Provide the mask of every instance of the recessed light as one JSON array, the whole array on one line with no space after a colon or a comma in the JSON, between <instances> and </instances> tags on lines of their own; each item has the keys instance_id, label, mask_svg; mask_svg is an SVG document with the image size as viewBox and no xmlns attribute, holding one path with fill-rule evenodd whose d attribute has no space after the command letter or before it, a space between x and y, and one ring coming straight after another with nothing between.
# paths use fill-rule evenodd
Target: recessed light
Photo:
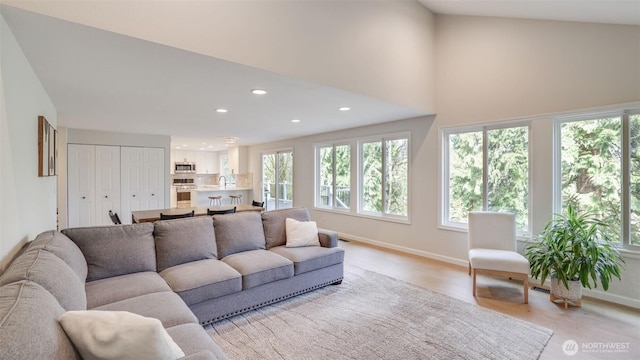
<instances>
[{"instance_id":1,"label":"recessed light","mask_svg":"<svg viewBox=\"0 0 640 360\"><path fill-rule=\"evenodd\" d=\"M294 119L290 121L293 123L300 123L301 120L297 119Z\"/></svg>"},{"instance_id":2,"label":"recessed light","mask_svg":"<svg viewBox=\"0 0 640 360\"><path fill-rule=\"evenodd\" d=\"M209 145L208 148L213 148L213 146L211 145Z\"/></svg>"},{"instance_id":3,"label":"recessed light","mask_svg":"<svg viewBox=\"0 0 640 360\"><path fill-rule=\"evenodd\" d=\"M352 108L344 106L342 107L340 107L339 110L342 111L348 111Z\"/></svg>"},{"instance_id":4,"label":"recessed light","mask_svg":"<svg viewBox=\"0 0 640 360\"><path fill-rule=\"evenodd\" d=\"M183 147L188 147L188 145L187 144L183 144Z\"/></svg>"},{"instance_id":5,"label":"recessed light","mask_svg":"<svg viewBox=\"0 0 640 360\"><path fill-rule=\"evenodd\" d=\"M178 146L174 149L182 149L180 148L182 147Z\"/></svg>"},{"instance_id":6,"label":"recessed light","mask_svg":"<svg viewBox=\"0 0 640 360\"><path fill-rule=\"evenodd\" d=\"M267 91L263 89L252 89L251 92L256 95L262 95L267 94Z\"/></svg>"},{"instance_id":7,"label":"recessed light","mask_svg":"<svg viewBox=\"0 0 640 360\"><path fill-rule=\"evenodd\" d=\"M222 108L217 108L215 111L219 113L225 113L229 110Z\"/></svg>"}]
</instances>

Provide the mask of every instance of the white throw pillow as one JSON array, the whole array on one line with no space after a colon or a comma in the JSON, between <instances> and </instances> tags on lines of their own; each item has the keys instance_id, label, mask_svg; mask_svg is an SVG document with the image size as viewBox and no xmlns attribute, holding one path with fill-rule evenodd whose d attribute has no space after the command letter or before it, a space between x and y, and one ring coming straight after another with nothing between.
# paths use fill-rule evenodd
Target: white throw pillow
<instances>
[{"instance_id":1,"label":"white throw pillow","mask_svg":"<svg viewBox=\"0 0 640 360\"><path fill-rule=\"evenodd\" d=\"M150 318L124 311L108 311L88 310L86 311L69 311L61 315L60 322L64 330L84 359L117 359L121 360L136 359L159 359L174 360L186 356L180 348L171 338L158 319Z\"/></svg>"},{"instance_id":2,"label":"white throw pillow","mask_svg":"<svg viewBox=\"0 0 640 360\"><path fill-rule=\"evenodd\" d=\"M286 227L286 247L320 246L320 242L319 242L317 226L315 221L309 221L303 222L290 218L286 218L285 229Z\"/></svg>"}]
</instances>

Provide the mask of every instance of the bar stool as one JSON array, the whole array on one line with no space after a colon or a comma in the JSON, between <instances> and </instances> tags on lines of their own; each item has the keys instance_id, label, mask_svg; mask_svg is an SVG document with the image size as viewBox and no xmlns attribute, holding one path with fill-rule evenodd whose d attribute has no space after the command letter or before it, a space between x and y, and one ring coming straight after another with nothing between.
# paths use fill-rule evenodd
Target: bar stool
<instances>
[{"instance_id":1,"label":"bar stool","mask_svg":"<svg viewBox=\"0 0 640 360\"><path fill-rule=\"evenodd\" d=\"M242 195L240 194L236 194L238 195L230 195L230 203L233 204L241 204L242 202Z\"/></svg>"},{"instance_id":2,"label":"bar stool","mask_svg":"<svg viewBox=\"0 0 640 360\"><path fill-rule=\"evenodd\" d=\"M207 197L210 199L210 206L215 206L213 205L221 206L221 200L222 196L211 196Z\"/></svg>"}]
</instances>

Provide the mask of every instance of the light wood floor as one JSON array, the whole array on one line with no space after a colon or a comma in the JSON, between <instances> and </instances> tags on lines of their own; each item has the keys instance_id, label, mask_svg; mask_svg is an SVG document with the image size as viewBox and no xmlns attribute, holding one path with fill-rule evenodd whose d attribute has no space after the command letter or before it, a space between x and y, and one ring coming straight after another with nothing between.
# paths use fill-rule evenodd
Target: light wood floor
<instances>
[{"instance_id":1,"label":"light wood floor","mask_svg":"<svg viewBox=\"0 0 640 360\"><path fill-rule=\"evenodd\" d=\"M467 272L468 268L352 241L348 242L340 241L339 246L346 250L345 265L352 265L373 271L429 289L452 297L506 314L552 329L554 334L540 357L545 360L568 359L640 359L640 310L629 308L590 298L583 298L582 307L571 307L567 310L561 305L550 302L548 294L532 290L529 291L529 304L523 304L523 291L521 282L478 275L477 279L478 293L475 299L472 294L472 279ZM597 346L601 343L621 343L628 344L628 351L613 353L601 352L586 352L581 350L572 357L563 353L562 346L565 341L570 339L576 341L578 345Z\"/></svg>"}]
</instances>

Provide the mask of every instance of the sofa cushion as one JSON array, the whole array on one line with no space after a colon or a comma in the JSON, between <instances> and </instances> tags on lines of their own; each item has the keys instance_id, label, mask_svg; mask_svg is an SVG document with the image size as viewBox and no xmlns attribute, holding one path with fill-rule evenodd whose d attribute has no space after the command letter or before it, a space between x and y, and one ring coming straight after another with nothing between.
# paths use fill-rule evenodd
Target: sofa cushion
<instances>
[{"instance_id":1,"label":"sofa cushion","mask_svg":"<svg viewBox=\"0 0 640 360\"><path fill-rule=\"evenodd\" d=\"M154 223L154 232L157 261L157 270L160 271L173 266L193 261L208 259L217 259L217 250L212 218L208 216L197 217L173 220L158 221Z\"/></svg>"},{"instance_id":2,"label":"sofa cushion","mask_svg":"<svg viewBox=\"0 0 640 360\"><path fill-rule=\"evenodd\" d=\"M1 286L0 288L0 358L8 359L82 359L76 351L72 343L60 325L58 319L65 311L55 298L41 286L31 281L25 280Z\"/></svg>"},{"instance_id":3,"label":"sofa cushion","mask_svg":"<svg viewBox=\"0 0 640 360\"><path fill-rule=\"evenodd\" d=\"M262 224L263 224L267 250L277 246L286 245L286 231L285 218L291 218L300 221L309 221L310 219L309 213L307 209L303 207L296 207L287 209L267 211L262 213Z\"/></svg>"},{"instance_id":4,"label":"sofa cushion","mask_svg":"<svg viewBox=\"0 0 640 360\"><path fill-rule=\"evenodd\" d=\"M75 228L65 229L61 231L77 244L84 255L88 265L88 272L87 281L91 281L119 275L145 271L156 271L156 258L153 231L154 227L153 222L129 225Z\"/></svg>"},{"instance_id":5,"label":"sofa cushion","mask_svg":"<svg viewBox=\"0 0 640 360\"><path fill-rule=\"evenodd\" d=\"M65 235L59 232L51 230L52 231L46 231L38 235L29 245L29 249L43 248L57 256L68 264L78 276L82 282L85 282L87 278L88 270L87 262L84 255L78 246L70 239Z\"/></svg>"},{"instance_id":6,"label":"sofa cushion","mask_svg":"<svg viewBox=\"0 0 640 360\"><path fill-rule=\"evenodd\" d=\"M171 291L171 289L158 273L154 272L140 272L107 278L89 282L85 284L87 303L87 309L91 309L97 307L110 303L142 295L159 292Z\"/></svg>"},{"instance_id":7,"label":"sofa cushion","mask_svg":"<svg viewBox=\"0 0 640 360\"><path fill-rule=\"evenodd\" d=\"M242 279L241 274L228 265L221 261L216 259L207 259L178 265L164 270L159 274L179 296L184 300L187 305L190 305L221 296L237 292L242 290Z\"/></svg>"},{"instance_id":8,"label":"sofa cushion","mask_svg":"<svg viewBox=\"0 0 640 360\"><path fill-rule=\"evenodd\" d=\"M292 248L284 246L271 248L269 251L273 252L290 260L294 263L294 271L295 275L319 269L336 264L344 263L344 250L338 247L328 248L316 246L310 247L304 247Z\"/></svg>"},{"instance_id":9,"label":"sofa cushion","mask_svg":"<svg viewBox=\"0 0 640 360\"><path fill-rule=\"evenodd\" d=\"M253 211L247 211L219 216L215 216L214 221L215 237L216 237L218 252L218 258L221 259L231 254L252 250L265 249L265 240L260 213Z\"/></svg>"},{"instance_id":10,"label":"sofa cushion","mask_svg":"<svg viewBox=\"0 0 640 360\"><path fill-rule=\"evenodd\" d=\"M151 317L159 319L165 328L182 324L199 322L195 316L177 294L170 292L159 292L139 296L107 304L95 308L92 310L121 311L127 311L147 317Z\"/></svg>"},{"instance_id":11,"label":"sofa cushion","mask_svg":"<svg viewBox=\"0 0 640 360\"><path fill-rule=\"evenodd\" d=\"M87 301L83 282L78 277L76 273L61 259L55 255L41 248L29 249L13 261L8 269L4 272L0 278L0 286L10 283L22 280L30 280L42 286L54 296L65 310L85 310L87 305Z\"/></svg>"},{"instance_id":12,"label":"sofa cushion","mask_svg":"<svg viewBox=\"0 0 640 360\"><path fill-rule=\"evenodd\" d=\"M199 353L203 351L209 351L212 355L212 357L204 357L220 360L228 359L222 351L200 324L183 324L166 329L170 336L180 347L187 356Z\"/></svg>"},{"instance_id":13,"label":"sofa cushion","mask_svg":"<svg viewBox=\"0 0 640 360\"><path fill-rule=\"evenodd\" d=\"M171 338L158 319L150 318L124 311L91 311L70 311L63 314L59 320L63 328L82 356L86 359L123 360L155 359L160 360L176 360L185 356L184 352L180 348Z\"/></svg>"},{"instance_id":14,"label":"sofa cushion","mask_svg":"<svg viewBox=\"0 0 640 360\"><path fill-rule=\"evenodd\" d=\"M221 259L226 263L239 272L242 276L242 281L243 289L247 289L275 281L293 277L294 273L293 262L281 256L269 251L263 250L252 250L233 254Z\"/></svg>"}]
</instances>

